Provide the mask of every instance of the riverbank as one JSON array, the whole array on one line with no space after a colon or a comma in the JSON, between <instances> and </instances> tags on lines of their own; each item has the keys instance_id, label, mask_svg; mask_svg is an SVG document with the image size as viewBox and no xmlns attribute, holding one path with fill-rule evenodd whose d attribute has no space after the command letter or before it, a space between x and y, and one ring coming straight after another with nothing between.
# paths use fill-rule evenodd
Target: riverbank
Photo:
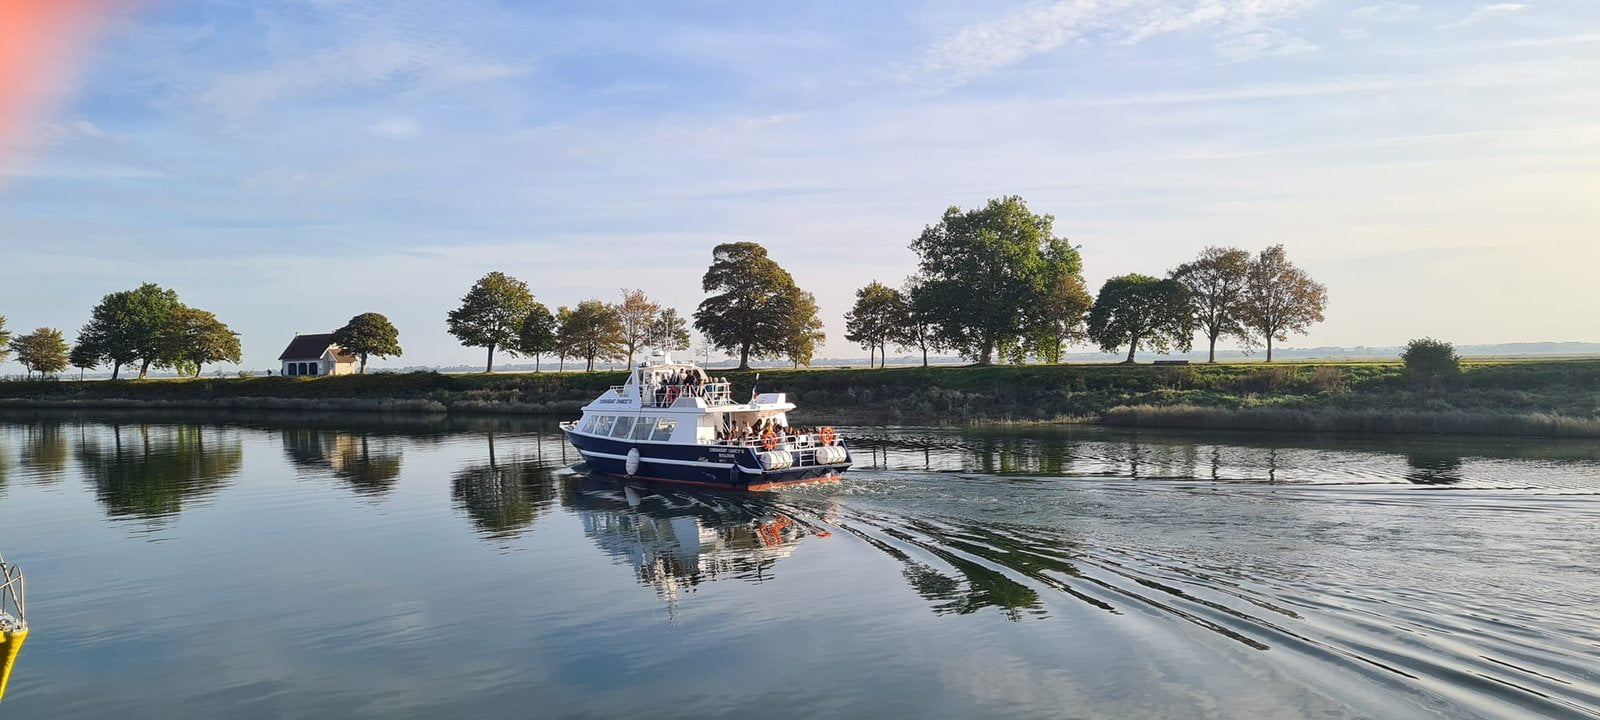
<instances>
[{"instance_id":1,"label":"riverbank","mask_svg":"<svg viewBox=\"0 0 1600 720\"><path fill-rule=\"evenodd\" d=\"M1460 377L1446 382L1410 377L1398 363L1229 364L1173 366L1084 365L790 370L762 370L760 389L786 393L802 407L796 417L803 422L876 423L1096 422L1116 425L1230 429L1600 437L1600 359L1467 362ZM0 382L0 407L143 408L414 413L572 415L606 388L624 381L624 373L615 372L464 375L424 372L314 378L259 377L101 382ZM738 393L748 392L756 373L718 372L732 380Z\"/></svg>"}]
</instances>

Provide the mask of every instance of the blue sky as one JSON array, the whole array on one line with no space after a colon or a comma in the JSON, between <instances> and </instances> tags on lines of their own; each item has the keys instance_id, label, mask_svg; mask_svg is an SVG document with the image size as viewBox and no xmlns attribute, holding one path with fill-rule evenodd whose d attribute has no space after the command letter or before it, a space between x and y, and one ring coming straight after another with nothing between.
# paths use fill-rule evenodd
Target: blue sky
<instances>
[{"instance_id":1,"label":"blue sky","mask_svg":"<svg viewBox=\"0 0 1600 720\"><path fill-rule=\"evenodd\" d=\"M865 354L843 340L843 318L856 288L874 279L898 283L915 265L906 244L947 207L1018 193L1082 248L1090 286L1121 272L1161 273L1213 243L1256 249L1277 242L1330 289L1328 320L1292 345L1388 345L1426 334L1463 343L1600 339L1600 118L1600 2L1539 0L1522 3L1418 3L1315 0L1072 0L1037 3L907 2L499 3L470 0L240 0L232 2L155 2L107 19L25 148L0 160L0 310L14 331L49 324L75 333L100 295L153 280L241 331L249 368L268 367L294 331L330 330L361 311L385 312L399 326L407 353L397 364L476 363L482 358L445 334L444 315L481 273L499 269L524 278L550 307L638 287L687 313L700 301L699 278L717 242L760 241L822 302L830 355Z\"/></svg>"}]
</instances>

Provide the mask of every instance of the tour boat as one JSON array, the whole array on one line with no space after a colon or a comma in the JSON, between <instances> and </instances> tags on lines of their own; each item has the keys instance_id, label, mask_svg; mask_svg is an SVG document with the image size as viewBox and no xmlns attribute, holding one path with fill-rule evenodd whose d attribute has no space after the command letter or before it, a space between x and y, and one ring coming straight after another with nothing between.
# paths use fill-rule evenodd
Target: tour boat
<instances>
[{"instance_id":1,"label":"tour boat","mask_svg":"<svg viewBox=\"0 0 1600 720\"><path fill-rule=\"evenodd\" d=\"M786 485L835 479L852 464L845 441L830 427L799 429L789 427L787 413L796 407L781 393L758 393L752 388L749 402L735 401L730 383L717 381L693 363L674 362L668 353L658 353L633 368L625 385L614 386L583 408L582 418L559 425L592 471L627 478L746 490L764 490Z\"/></svg>"}]
</instances>

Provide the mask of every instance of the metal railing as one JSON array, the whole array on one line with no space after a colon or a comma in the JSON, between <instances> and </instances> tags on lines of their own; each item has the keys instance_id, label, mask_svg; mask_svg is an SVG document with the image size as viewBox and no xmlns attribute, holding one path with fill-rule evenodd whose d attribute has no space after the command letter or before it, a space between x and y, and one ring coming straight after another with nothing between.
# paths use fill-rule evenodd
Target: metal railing
<instances>
[{"instance_id":1,"label":"metal railing","mask_svg":"<svg viewBox=\"0 0 1600 720\"><path fill-rule=\"evenodd\" d=\"M731 383L709 383L703 384L652 385L644 387L642 401L643 407L669 407L681 397L698 397L703 399L708 406L716 406L733 404L731 388Z\"/></svg>"},{"instance_id":2,"label":"metal railing","mask_svg":"<svg viewBox=\"0 0 1600 720\"><path fill-rule=\"evenodd\" d=\"M5 562L4 558L0 555L0 631L13 632L26 628L24 580L21 570L16 566Z\"/></svg>"}]
</instances>

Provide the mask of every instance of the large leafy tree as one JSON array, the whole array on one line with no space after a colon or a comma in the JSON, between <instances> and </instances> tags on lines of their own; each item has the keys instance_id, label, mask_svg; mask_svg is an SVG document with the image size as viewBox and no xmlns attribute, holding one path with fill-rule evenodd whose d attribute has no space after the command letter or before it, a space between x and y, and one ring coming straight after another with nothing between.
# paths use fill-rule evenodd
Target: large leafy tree
<instances>
[{"instance_id":1,"label":"large leafy tree","mask_svg":"<svg viewBox=\"0 0 1600 720\"><path fill-rule=\"evenodd\" d=\"M586 358L588 371L593 371L597 360L622 359L625 346L622 321L613 307L599 300L588 300L580 303L572 312L565 327L574 357Z\"/></svg>"},{"instance_id":2,"label":"large leafy tree","mask_svg":"<svg viewBox=\"0 0 1600 720\"><path fill-rule=\"evenodd\" d=\"M1251 335L1243 321L1242 314L1250 255L1242 249L1211 246L1205 249L1197 259L1181 265L1172 271L1171 278L1184 285L1190 295L1199 329L1208 340L1208 362L1215 363L1215 350L1218 339L1224 336L1232 336L1247 344L1251 341Z\"/></svg>"},{"instance_id":3,"label":"large leafy tree","mask_svg":"<svg viewBox=\"0 0 1600 720\"><path fill-rule=\"evenodd\" d=\"M486 372L492 372L495 350L500 347L510 354L516 354L515 341L523 323L533 308L535 301L533 295L524 282L499 271L487 274L478 280L463 298L461 306L447 315L448 331L466 346L487 348Z\"/></svg>"},{"instance_id":4,"label":"large leafy tree","mask_svg":"<svg viewBox=\"0 0 1600 720\"><path fill-rule=\"evenodd\" d=\"M1139 344L1144 343L1163 352L1174 347L1182 351L1188 351L1193 336L1192 311L1185 287L1176 282L1138 274L1131 274L1110 278L1102 287L1088 316L1088 337L1107 352L1114 352L1123 345L1128 346L1127 363L1133 363Z\"/></svg>"},{"instance_id":5,"label":"large leafy tree","mask_svg":"<svg viewBox=\"0 0 1600 720\"><path fill-rule=\"evenodd\" d=\"M1081 275L1075 270L1071 272L1055 272L1036 303L1030 307L1026 351L1047 363L1061 363L1065 345L1085 338L1085 318L1093 303L1093 299L1084 285Z\"/></svg>"},{"instance_id":6,"label":"large leafy tree","mask_svg":"<svg viewBox=\"0 0 1600 720\"><path fill-rule=\"evenodd\" d=\"M232 331L211 312L185 306L180 306L172 312L162 337L162 365L192 372L194 377L199 377L203 364L218 362L240 363L242 352L238 334Z\"/></svg>"},{"instance_id":7,"label":"large leafy tree","mask_svg":"<svg viewBox=\"0 0 1600 720\"><path fill-rule=\"evenodd\" d=\"M624 290L622 300L612 307L622 327L622 339L628 366L632 367L634 355L640 348L648 343L652 326L661 310L661 306L649 300L641 289Z\"/></svg>"},{"instance_id":8,"label":"large leafy tree","mask_svg":"<svg viewBox=\"0 0 1600 720\"><path fill-rule=\"evenodd\" d=\"M781 351L797 368L803 365L809 367L814 356L816 348L826 340L814 295L794 287L789 289L784 303L788 310L785 316L786 327Z\"/></svg>"},{"instance_id":9,"label":"large leafy tree","mask_svg":"<svg viewBox=\"0 0 1600 720\"><path fill-rule=\"evenodd\" d=\"M554 314L555 336L554 352L558 355L558 372L564 372L564 360L569 357L575 357L573 336L575 329L572 323L573 309L566 306L559 306Z\"/></svg>"},{"instance_id":10,"label":"large leafy tree","mask_svg":"<svg viewBox=\"0 0 1600 720\"><path fill-rule=\"evenodd\" d=\"M352 317L348 323L334 332L333 342L345 351L356 355L359 359L360 373L364 374L369 356L374 355L383 358L402 355L402 349L398 341L398 331L385 315L374 312L368 312Z\"/></svg>"},{"instance_id":11,"label":"large leafy tree","mask_svg":"<svg viewBox=\"0 0 1600 720\"><path fill-rule=\"evenodd\" d=\"M914 276L907 280L901 292L906 301L906 310L905 321L896 336L896 341L905 348L916 348L920 350L923 358L923 367L928 367L929 363L928 357L930 349L938 350L942 347L935 323L937 309L934 305L934 300L926 290L926 285L920 277Z\"/></svg>"},{"instance_id":12,"label":"large leafy tree","mask_svg":"<svg viewBox=\"0 0 1600 720\"><path fill-rule=\"evenodd\" d=\"M1310 325L1322 321L1327 299L1326 288L1312 279L1308 274L1288 260L1283 245L1276 245L1260 252L1248 265L1241 316L1247 326L1263 337L1267 348L1266 361L1272 362L1273 340L1286 340L1290 332L1305 334Z\"/></svg>"},{"instance_id":13,"label":"large leafy tree","mask_svg":"<svg viewBox=\"0 0 1600 720\"><path fill-rule=\"evenodd\" d=\"M35 372L39 373L43 376L59 372L67 367L69 350L61 332L55 328L41 327L30 333L18 336L9 341L8 346L11 352L15 353L17 361L23 365L30 375Z\"/></svg>"},{"instance_id":14,"label":"large leafy tree","mask_svg":"<svg viewBox=\"0 0 1600 720\"><path fill-rule=\"evenodd\" d=\"M695 314L695 327L720 350L739 357L739 369L748 370L751 357L788 356L796 327L807 324L804 311L793 303L799 290L790 274L769 258L763 246L749 242L719 244L713 251L713 261L703 278L703 291L714 294L702 301Z\"/></svg>"},{"instance_id":15,"label":"large leafy tree","mask_svg":"<svg viewBox=\"0 0 1600 720\"><path fill-rule=\"evenodd\" d=\"M82 337L69 351L68 361L71 366L80 369L80 380L84 379L84 371L97 368L102 360L102 354L98 348L86 343Z\"/></svg>"},{"instance_id":16,"label":"large leafy tree","mask_svg":"<svg viewBox=\"0 0 1600 720\"><path fill-rule=\"evenodd\" d=\"M846 326L846 339L861 345L869 350L869 369L873 366L874 357L886 360L887 344L904 336L909 319L909 305L901 292L874 280L857 291L855 304L845 316Z\"/></svg>"},{"instance_id":17,"label":"large leafy tree","mask_svg":"<svg viewBox=\"0 0 1600 720\"><path fill-rule=\"evenodd\" d=\"M540 371L541 355L557 349L557 330L556 319L544 304L535 302L533 308L524 320L519 330L516 342L518 351L524 355L532 355L535 360L535 372Z\"/></svg>"},{"instance_id":18,"label":"large leafy tree","mask_svg":"<svg viewBox=\"0 0 1600 720\"><path fill-rule=\"evenodd\" d=\"M650 346L667 352L671 352L690 349L691 340L686 320L674 308L665 308L658 313L650 326L647 342Z\"/></svg>"},{"instance_id":19,"label":"large leafy tree","mask_svg":"<svg viewBox=\"0 0 1600 720\"><path fill-rule=\"evenodd\" d=\"M1029 311L1047 291L1057 275L1081 273L1081 262L1076 248L1053 234L1051 216L1031 213L1020 196L992 199L982 208L966 211L952 205L936 225L928 226L910 246L920 257L922 288L940 341L983 364L991 364L998 349L1015 343L1029 332Z\"/></svg>"},{"instance_id":20,"label":"large leafy tree","mask_svg":"<svg viewBox=\"0 0 1600 720\"><path fill-rule=\"evenodd\" d=\"M90 322L80 331L80 341L97 348L112 365L112 380L118 379L120 367L137 362L139 366L139 377L144 379L151 364L164 364L167 332L173 315L182 306L175 291L146 282L137 289L107 294L93 310Z\"/></svg>"}]
</instances>

